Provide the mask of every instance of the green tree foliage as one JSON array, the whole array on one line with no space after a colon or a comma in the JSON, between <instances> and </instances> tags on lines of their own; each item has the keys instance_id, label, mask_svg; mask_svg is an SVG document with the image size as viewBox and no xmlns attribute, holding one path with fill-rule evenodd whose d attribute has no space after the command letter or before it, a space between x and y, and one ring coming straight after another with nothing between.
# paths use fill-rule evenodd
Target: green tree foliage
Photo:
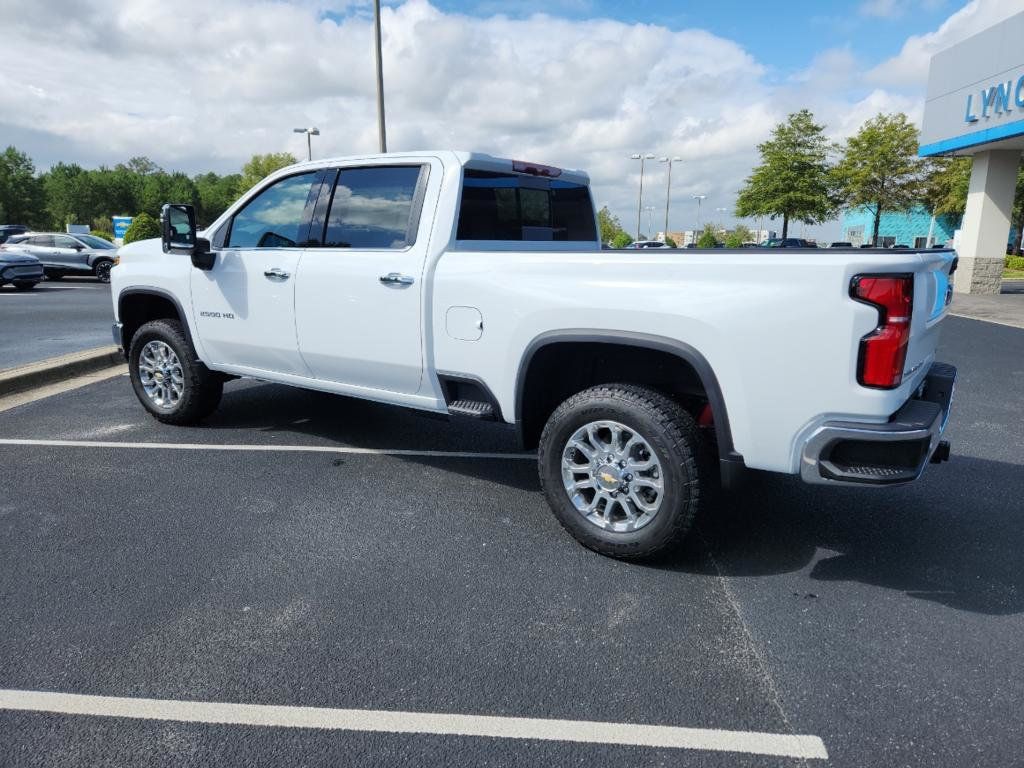
<instances>
[{"instance_id":1,"label":"green tree foliage","mask_svg":"<svg viewBox=\"0 0 1024 768\"><path fill-rule=\"evenodd\" d=\"M958 220L962 217L965 209L972 164L971 158L963 157L937 157L928 161L926 173L923 184L922 202L929 212L936 216L946 215Z\"/></svg>"},{"instance_id":2,"label":"green tree foliage","mask_svg":"<svg viewBox=\"0 0 1024 768\"><path fill-rule=\"evenodd\" d=\"M709 223L705 225L696 241L696 247L701 248L714 248L720 243L716 234L717 227Z\"/></svg>"},{"instance_id":3,"label":"green tree foliage","mask_svg":"<svg viewBox=\"0 0 1024 768\"><path fill-rule=\"evenodd\" d=\"M923 199L927 165L918 155L918 131L903 113L880 114L865 123L858 132L847 140L840 160L834 170L834 177L845 208L863 207L873 215L872 244L877 244L880 219L883 211L901 211L908 210Z\"/></svg>"},{"instance_id":4,"label":"green tree foliage","mask_svg":"<svg viewBox=\"0 0 1024 768\"><path fill-rule=\"evenodd\" d=\"M753 234L750 229L743 225L738 225L726 234L725 246L729 248L741 248L745 242L751 242L753 239Z\"/></svg>"},{"instance_id":5,"label":"green tree foliage","mask_svg":"<svg viewBox=\"0 0 1024 768\"><path fill-rule=\"evenodd\" d=\"M623 231L620 220L610 212L607 206L603 206L598 212L597 216L599 224L601 243L612 244L618 234Z\"/></svg>"},{"instance_id":6,"label":"green tree foliage","mask_svg":"<svg viewBox=\"0 0 1024 768\"><path fill-rule=\"evenodd\" d=\"M667 247L673 248L677 248L678 246L675 240L671 237L666 234L664 238L664 241Z\"/></svg>"},{"instance_id":7,"label":"green tree foliage","mask_svg":"<svg viewBox=\"0 0 1024 768\"><path fill-rule=\"evenodd\" d=\"M810 224L820 223L835 214L836 206L832 192L827 155L829 144L824 134L824 127L814 122L812 113L805 109L788 115L786 121L775 126L768 141L758 145L762 163L754 169L737 196L736 215L742 217L765 215L773 218L781 216L783 220L782 236L787 237L789 221L794 220Z\"/></svg>"},{"instance_id":8,"label":"green tree foliage","mask_svg":"<svg viewBox=\"0 0 1024 768\"><path fill-rule=\"evenodd\" d=\"M0 156L0 215L3 219L2 223L19 223L29 225L39 225L44 217L45 191L36 174L34 165L29 157L12 146L8 146Z\"/></svg>"},{"instance_id":9,"label":"green tree foliage","mask_svg":"<svg viewBox=\"0 0 1024 768\"><path fill-rule=\"evenodd\" d=\"M159 237L161 236L161 232L160 225L157 219L145 212L136 215L125 233L123 240L125 245L136 241Z\"/></svg>"},{"instance_id":10,"label":"green tree foliage","mask_svg":"<svg viewBox=\"0 0 1024 768\"><path fill-rule=\"evenodd\" d=\"M198 219L203 226L207 226L217 219L238 197L242 178L240 174L233 174L222 176L212 172L195 176L193 181L199 197Z\"/></svg>"},{"instance_id":11,"label":"green tree foliage","mask_svg":"<svg viewBox=\"0 0 1024 768\"><path fill-rule=\"evenodd\" d=\"M626 232L621 230L613 237L611 243L612 247L621 249L629 246L633 241L633 237Z\"/></svg>"},{"instance_id":12,"label":"green tree foliage","mask_svg":"<svg viewBox=\"0 0 1024 768\"><path fill-rule=\"evenodd\" d=\"M238 191L238 195L242 194L264 178L275 171L297 162L296 158L289 152L261 154L254 155L243 167L241 180Z\"/></svg>"},{"instance_id":13,"label":"green tree foliage","mask_svg":"<svg viewBox=\"0 0 1024 768\"><path fill-rule=\"evenodd\" d=\"M101 229L91 228L90 230L90 234L99 237L113 243L114 237L113 232Z\"/></svg>"}]
</instances>

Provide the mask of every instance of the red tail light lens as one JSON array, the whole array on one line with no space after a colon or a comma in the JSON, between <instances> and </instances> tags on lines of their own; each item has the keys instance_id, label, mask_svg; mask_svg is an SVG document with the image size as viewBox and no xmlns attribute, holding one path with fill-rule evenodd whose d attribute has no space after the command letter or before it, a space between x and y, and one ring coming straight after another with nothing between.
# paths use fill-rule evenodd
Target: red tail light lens
<instances>
[{"instance_id":1,"label":"red tail light lens","mask_svg":"<svg viewBox=\"0 0 1024 768\"><path fill-rule=\"evenodd\" d=\"M523 173L538 176L553 178L559 177L562 173L562 169L555 167L515 160L513 162L513 170L518 173Z\"/></svg>"},{"instance_id":2,"label":"red tail light lens","mask_svg":"<svg viewBox=\"0 0 1024 768\"><path fill-rule=\"evenodd\" d=\"M890 389L900 386L907 354L913 305L913 275L857 275L851 282L850 295L854 299L876 307L879 313L879 323L876 329L862 339L860 343L858 370L858 383L867 387Z\"/></svg>"}]
</instances>

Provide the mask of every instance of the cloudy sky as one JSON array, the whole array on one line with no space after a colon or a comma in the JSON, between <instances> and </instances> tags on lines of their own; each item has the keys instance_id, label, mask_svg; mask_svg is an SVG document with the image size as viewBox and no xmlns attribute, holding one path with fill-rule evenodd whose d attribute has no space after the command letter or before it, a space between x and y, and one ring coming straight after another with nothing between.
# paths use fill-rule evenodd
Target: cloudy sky
<instances>
[{"instance_id":1,"label":"cloudy sky","mask_svg":"<svg viewBox=\"0 0 1024 768\"><path fill-rule=\"evenodd\" d=\"M627 156L635 152L677 155L685 160L673 173L671 230L693 227L696 194L706 194L704 215L729 225L736 192L757 157L756 146L788 112L808 106L839 140L879 111L903 111L920 120L930 54L1024 9L1024 0L721 0L694 2L679 0L406 0L386 3L383 18L389 149L449 148L470 149L591 171L597 204L608 204L629 230L635 227L639 166ZM304 137L291 133L295 126L317 125L313 156L344 155L376 148L371 9L366 0L1 0L0 145L13 144L31 155L41 169L61 160L93 166L144 154L169 170L234 172L252 153L287 150L304 157ZM645 203L658 206L655 229L661 229L665 199L665 166L649 165ZM834 227L807 234L837 235Z\"/></svg>"}]
</instances>

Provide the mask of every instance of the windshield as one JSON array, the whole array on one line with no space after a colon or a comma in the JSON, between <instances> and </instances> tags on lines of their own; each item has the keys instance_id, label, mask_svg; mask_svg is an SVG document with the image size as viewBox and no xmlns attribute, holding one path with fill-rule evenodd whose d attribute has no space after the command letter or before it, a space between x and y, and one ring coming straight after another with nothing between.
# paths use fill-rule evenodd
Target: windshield
<instances>
[{"instance_id":1,"label":"windshield","mask_svg":"<svg viewBox=\"0 0 1024 768\"><path fill-rule=\"evenodd\" d=\"M115 245L99 237L91 235L80 235L76 238L91 248L98 249L116 249Z\"/></svg>"}]
</instances>

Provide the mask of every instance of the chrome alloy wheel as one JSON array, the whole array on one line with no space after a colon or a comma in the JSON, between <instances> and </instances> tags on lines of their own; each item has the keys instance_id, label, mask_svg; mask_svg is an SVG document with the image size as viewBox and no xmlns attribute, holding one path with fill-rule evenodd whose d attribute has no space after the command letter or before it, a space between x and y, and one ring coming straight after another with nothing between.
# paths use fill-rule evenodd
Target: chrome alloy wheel
<instances>
[{"instance_id":1,"label":"chrome alloy wheel","mask_svg":"<svg viewBox=\"0 0 1024 768\"><path fill-rule=\"evenodd\" d=\"M582 426L571 435L562 451L562 477L565 490L574 507L592 524L611 532L631 532L646 526L658 512L665 494L664 475L659 459L645 438L633 429L616 421L595 421Z\"/></svg>"},{"instance_id":2,"label":"chrome alloy wheel","mask_svg":"<svg viewBox=\"0 0 1024 768\"><path fill-rule=\"evenodd\" d=\"M163 410L170 410L178 404L184 392L184 381L182 367L174 350L163 341L153 340L146 344L139 355L138 372L142 386L147 396L154 405Z\"/></svg>"}]
</instances>

